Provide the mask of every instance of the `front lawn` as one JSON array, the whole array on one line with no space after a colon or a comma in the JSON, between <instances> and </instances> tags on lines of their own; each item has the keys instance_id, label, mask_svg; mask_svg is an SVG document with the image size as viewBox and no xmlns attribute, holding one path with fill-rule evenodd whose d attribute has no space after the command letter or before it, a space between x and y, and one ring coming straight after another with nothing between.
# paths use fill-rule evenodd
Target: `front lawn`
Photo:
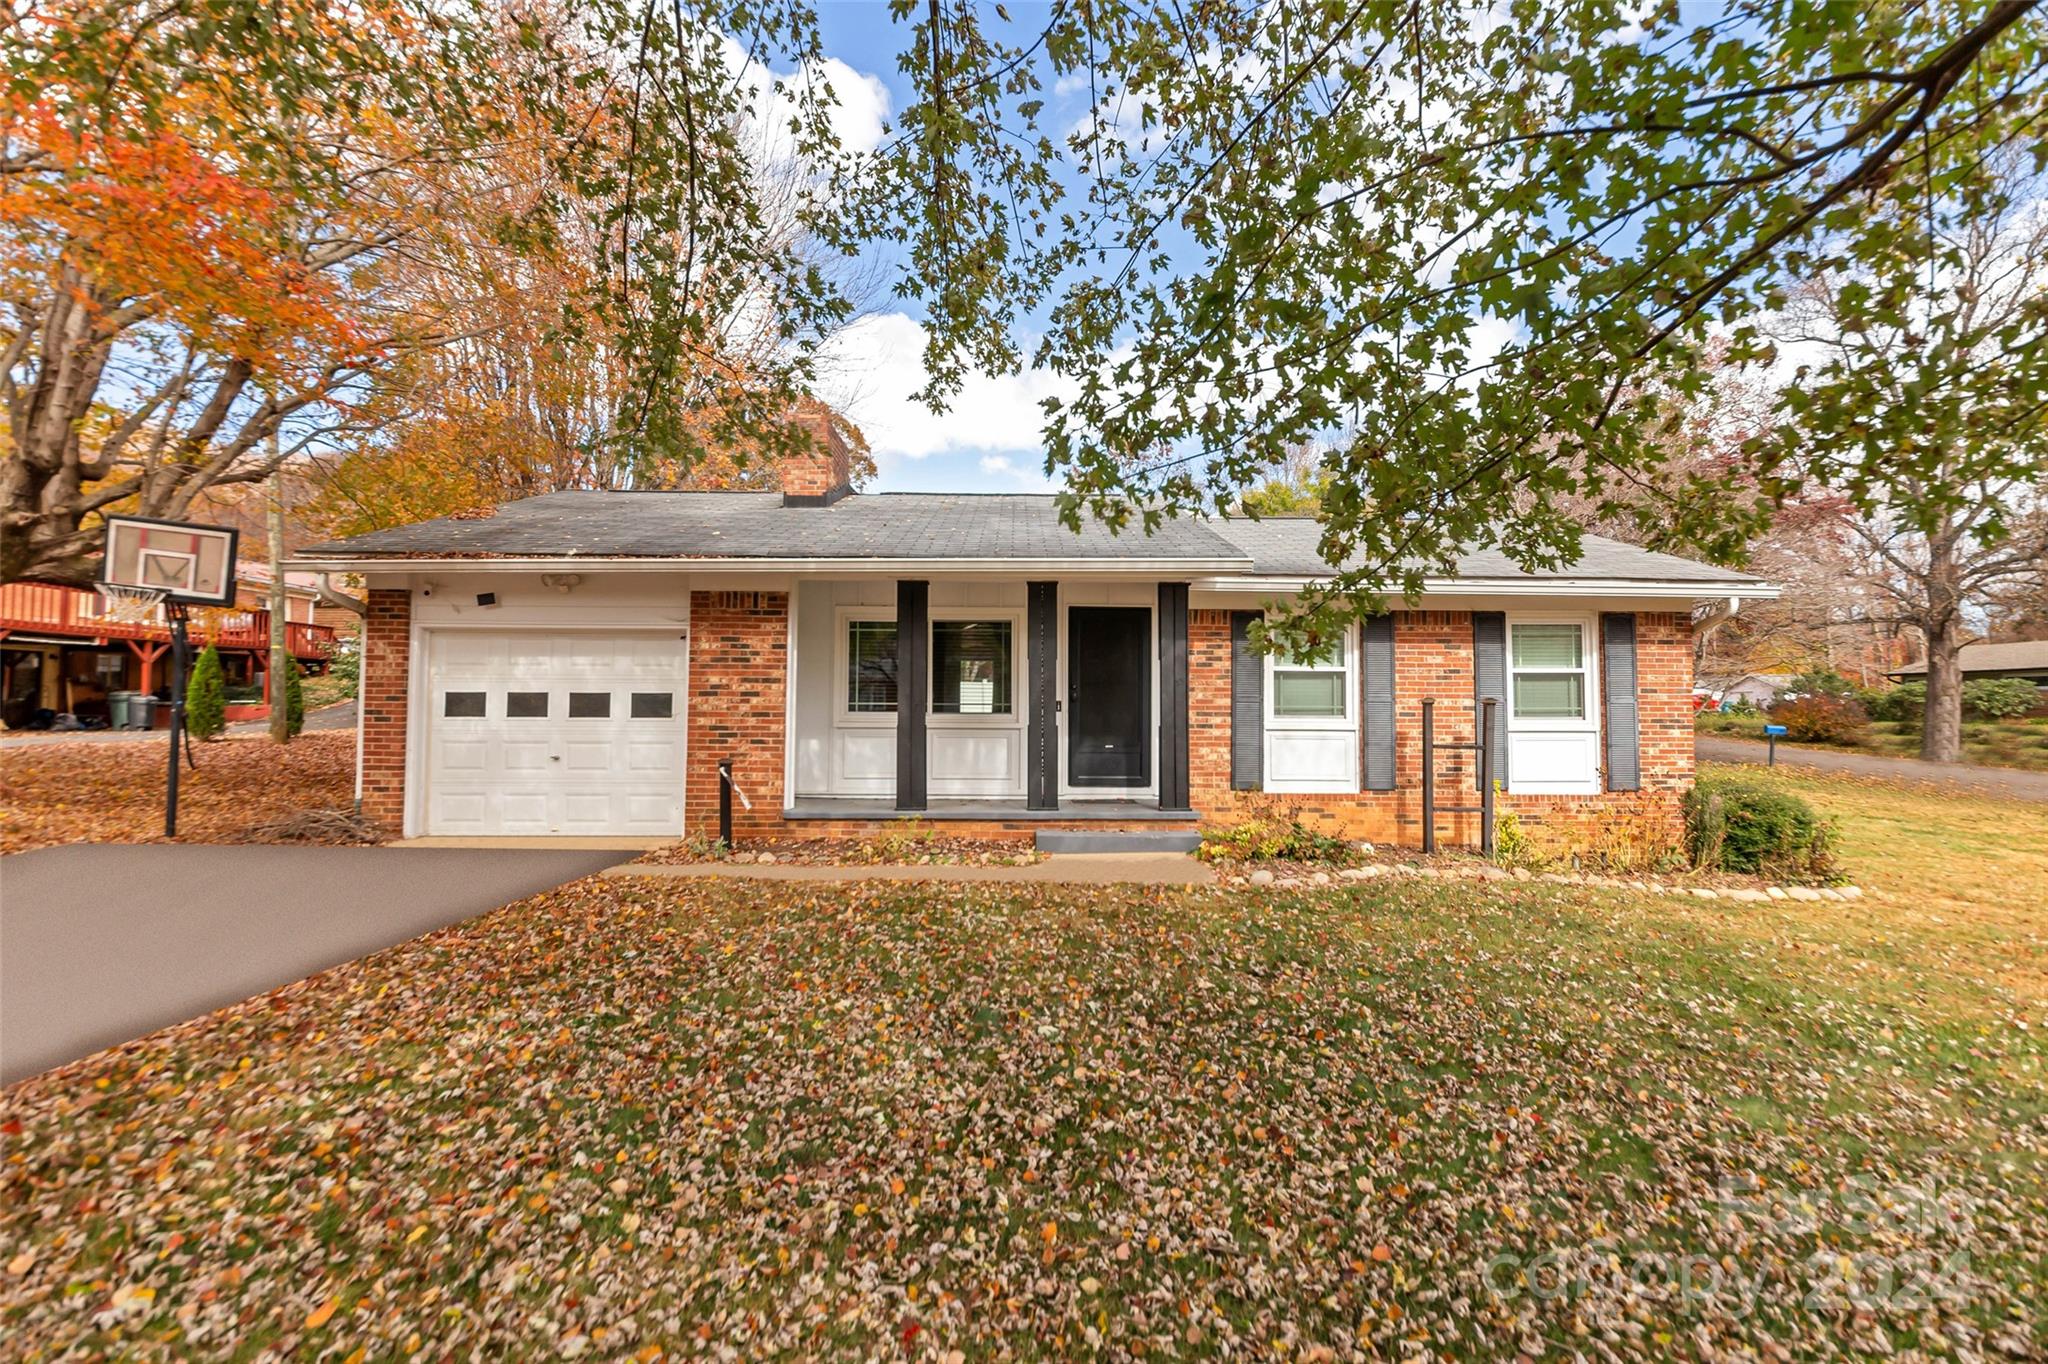
<instances>
[{"instance_id":1,"label":"front lawn","mask_svg":"<svg viewBox=\"0 0 2048 1364\"><path fill-rule=\"evenodd\" d=\"M2005 967L2043 945L2048 876L2038 857L2002 862L2003 913L1970 911L1988 887L1968 886L1933 911L1859 862L1883 848L1852 814L1847 855L1873 895L1857 903L1706 904L1557 886L1390 881L1307 895L1093 888L589 880L8 1091L0 1330L17 1355L652 1358L659 1353L837 1358L1273 1357L1762 1356L1872 1350L2019 1356L2048 1348L2040 1301L2048 1218L2042 976Z\"/></svg>"},{"instance_id":2,"label":"front lawn","mask_svg":"<svg viewBox=\"0 0 2048 1364\"><path fill-rule=\"evenodd\" d=\"M2048 772L2048 716L1998 721L1965 721L1962 726L1963 762ZM1916 721L1871 721L1865 743L1813 743L1794 746L1823 747L1893 757L1918 758L1921 746L1921 725ZM1762 741L1768 716L1702 711L1696 715L1696 732Z\"/></svg>"},{"instance_id":3,"label":"front lawn","mask_svg":"<svg viewBox=\"0 0 2048 1364\"><path fill-rule=\"evenodd\" d=\"M159 840L162 836L168 737L99 740L83 738L0 748L0 854L77 842L135 843ZM311 810L349 807L353 800L355 732L351 730L305 733L283 748L261 738L237 738L196 745L196 764L181 773L180 840L199 842L236 841L253 827Z\"/></svg>"}]
</instances>

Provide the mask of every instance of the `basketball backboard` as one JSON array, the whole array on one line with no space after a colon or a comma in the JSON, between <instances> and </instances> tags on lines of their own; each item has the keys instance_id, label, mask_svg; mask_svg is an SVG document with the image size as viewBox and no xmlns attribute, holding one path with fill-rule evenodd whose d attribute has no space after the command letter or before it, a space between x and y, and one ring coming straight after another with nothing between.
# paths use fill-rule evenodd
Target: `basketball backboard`
<instances>
[{"instance_id":1,"label":"basketball backboard","mask_svg":"<svg viewBox=\"0 0 2048 1364\"><path fill-rule=\"evenodd\" d=\"M238 532L232 528L122 516L105 516L106 554L100 577L101 582L162 592L166 601L231 606L235 599Z\"/></svg>"}]
</instances>

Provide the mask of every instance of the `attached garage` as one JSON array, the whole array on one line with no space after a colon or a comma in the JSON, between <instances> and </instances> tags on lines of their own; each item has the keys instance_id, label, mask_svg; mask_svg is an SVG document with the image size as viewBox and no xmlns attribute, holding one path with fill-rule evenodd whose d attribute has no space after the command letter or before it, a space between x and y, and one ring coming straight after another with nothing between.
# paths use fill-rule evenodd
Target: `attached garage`
<instances>
[{"instance_id":1,"label":"attached garage","mask_svg":"<svg viewBox=\"0 0 2048 1364\"><path fill-rule=\"evenodd\" d=\"M482 631L441 629L426 632L428 694L424 699L425 787L422 804L425 832L438 835L680 835L683 823L687 647L677 632Z\"/></svg>"}]
</instances>

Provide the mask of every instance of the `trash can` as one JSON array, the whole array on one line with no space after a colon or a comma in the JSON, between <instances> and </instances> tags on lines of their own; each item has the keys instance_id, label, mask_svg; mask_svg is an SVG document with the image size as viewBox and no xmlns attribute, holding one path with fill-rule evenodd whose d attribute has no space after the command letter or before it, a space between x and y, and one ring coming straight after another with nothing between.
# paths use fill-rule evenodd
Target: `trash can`
<instances>
[{"instance_id":1,"label":"trash can","mask_svg":"<svg viewBox=\"0 0 2048 1364\"><path fill-rule=\"evenodd\" d=\"M137 692L116 690L107 692L106 700L109 712L109 727L116 730L129 729L132 725L130 706L137 696Z\"/></svg>"},{"instance_id":2,"label":"trash can","mask_svg":"<svg viewBox=\"0 0 2048 1364\"><path fill-rule=\"evenodd\" d=\"M147 730L155 727L155 709L160 703L151 695L144 693L134 693L129 695L128 706L128 728Z\"/></svg>"}]
</instances>

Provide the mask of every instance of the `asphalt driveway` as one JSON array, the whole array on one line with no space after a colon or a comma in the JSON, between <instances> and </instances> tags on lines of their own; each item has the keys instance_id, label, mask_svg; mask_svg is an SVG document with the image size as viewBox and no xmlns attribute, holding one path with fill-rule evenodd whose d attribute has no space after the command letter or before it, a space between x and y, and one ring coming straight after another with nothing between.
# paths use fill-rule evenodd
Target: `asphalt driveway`
<instances>
[{"instance_id":1,"label":"asphalt driveway","mask_svg":"<svg viewBox=\"0 0 2048 1364\"><path fill-rule=\"evenodd\" d=\"M280 986L613 865L630 856L619 851L288 847L272 846L74 845L0 858L0 1083L8 1083Z\"/></svg>"}]
</instances>

